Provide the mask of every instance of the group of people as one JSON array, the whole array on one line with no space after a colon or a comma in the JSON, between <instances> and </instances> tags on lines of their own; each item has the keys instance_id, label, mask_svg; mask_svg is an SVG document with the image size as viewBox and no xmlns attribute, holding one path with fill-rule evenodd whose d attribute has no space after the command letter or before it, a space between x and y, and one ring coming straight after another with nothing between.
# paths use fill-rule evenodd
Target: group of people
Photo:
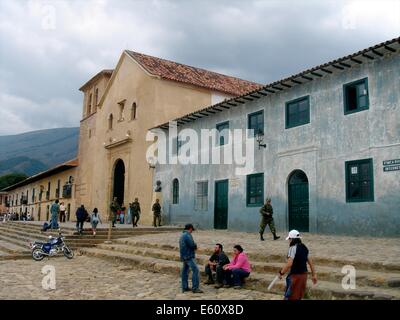
<instances>
[{"instance_id":1,"label":"group of people","mask_svg":"<svg viewBox=\"0 0 400 320\"><path fill-rule=\"evenodd\" d=\"M229 288L233 286L236 289L241 289L245 280L251 274L251 264L241 245L238 244L233 246L233 256L231 262L225 253L222 244L218 243L214 246L214 251L205 267L205 272L207 276L207 280L205 284L210 285L215 284L215 288ZM300 233L296 230L290 231L286 240L289 240L289 250L287 256L287 263L282 267L277 276L281 279L287 272L286 283L286 287L284 296L285 300L298 300L303 298L305 293L308 273L307 264L309 265L311 270L313 283L317 284L317 275L307 247L302 243ZM192 291L194 293L204 293L200 288L200 277L195 258L195 253L197 249L197 245L193 239L192 233L195 229L192 224L186 224L179 241L180 253L180 258L182 262L181 280L182 292ZM192 288L190 289L188 283L188 277L190 268L192 272ZM215 273L215 281L212 274Z\"/></svg>"},{"instance_id":2,"label":"group of people","mask_svg":"<svg viewBox=\"0 0 400 320\"><path fill-rule=\"evenodd\" d=\"M233 257L231 262L223 250L223 244L217 243L214 248L214 252L210 258L205 268L208 279L206 284L214 284L213 271L216 271L216 288L226 287L227 288L232 286L236 289L241 289L245 278L249 276L251 272L251 266L243 248L239 245L235 245L233 248ZM195 230L192 224L187 224L184 229L179 242L180 252L180 258L183 263L181 276L182 286L182 292L192 291L194 293L204 293L199 287L200 284L199 271L195 259L195 253L197 249L197 244L193 241L192 232ZM192 289L189 289L188 280L189 268L192 272Z\"/></svg>"},{"instance_id":3,"label":"group of people","mask_svg":"<svg viewBox=\"0 0 400 320\"><path fill-rule=\"evenodd\" d=\"M9 221L33 221L33 218L29 212L28 213L24 213L26 212L20 214L16 213L7 212L1 215L0 216L0 220L4 222Z\"/></svg>"},{"instance_id":4,"label":"group of people","mask_svg":"<svg viewBox=\"0 0 400 320\"><path fill-rule=\"evenodd\" d=\"M134 202L130 203L129 204L127 219L128 224L132 223L132 227L137 227L140 219L141 213L141 209L139 199L135 198ZM123 224L124 222L125 212L126 208L120 205L116 196L110 205L112 228L113 226L114 228L119 216L120 223ZM158 198L152 206L153 216L153 227L161 227L161 206Z\"/></svg>"}]
</instances>

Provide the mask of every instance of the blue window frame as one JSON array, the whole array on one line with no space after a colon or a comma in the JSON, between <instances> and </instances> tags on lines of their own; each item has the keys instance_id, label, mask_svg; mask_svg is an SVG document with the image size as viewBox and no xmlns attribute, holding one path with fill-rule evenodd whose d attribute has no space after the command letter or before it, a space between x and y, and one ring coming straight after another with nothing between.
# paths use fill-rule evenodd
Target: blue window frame
<instances>
[{"instance_id":1,"label":"blue window frame","mask_svg":"<svg viewBox=\"0 0 400 320\"><path fill-rule=\"evenodd\" d=\"M344 115L349 114L369 109L369 105L368 82L368 77L363 79L359 80L349 83L348 83L343 86L344 106Z\"/></svg>"},{"instance_id":2,"label":"blue window frame","mask_svg":"<svg viewBox=\"0 0 400 320\"><path fill-rule=\"evenodd\" d=\"M218 132L217 139L217 145L222 146L229 143L229 133L226 131L229 130L229 121L225 121L227 122L220 123L216 125L216 128ZM226 130L224 133L223 130Z\"/></svg>"},{"instance_id":3,"label":"blue window frame","mask_svg":"<svg viewBox=\"0 0 400 320\"><path fill-rule=\"evenodd\" d=\"M263 136L264 132L264 111L259 111L248 115L248 129L252 129L255 131L254 132L253 136L255 136L260 132Z\"/></svg>"},{"instance_id":4,"label":"blue window frame","mask_svg":"<svg viewBox=\"0 0 400 320\"><path fill-rule=\"evenodd\" d=\"M247 176L247 180L246 184L247 188L247 205L248 207L257 206L263 205L264 191L264 175L263 173L259 173L257 174L252 174Z\"/></svg>"},{"instance_id":5,"label":"blue window frame","mask_svg":"<svg viewBox=\"0 0 400 320\"><path fill-rule=\"evenodd\" d=\"M310 122L310 109L309 96L305 96L288 102L286 102L286 129L306 124Z\"/></svg>"}]
</instances>

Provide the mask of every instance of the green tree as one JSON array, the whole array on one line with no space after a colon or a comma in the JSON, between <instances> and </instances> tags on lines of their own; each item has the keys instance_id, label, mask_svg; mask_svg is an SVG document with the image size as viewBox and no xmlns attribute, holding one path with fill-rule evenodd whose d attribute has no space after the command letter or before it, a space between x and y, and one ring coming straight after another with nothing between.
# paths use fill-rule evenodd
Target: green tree
<instances>
[{"instance_id":1,"label":"green tree","mask_svg":"<svg viewBox=\"0 0 400 320\"><path fill-rule=\"evenodd\" d=\"M0 190L2 190L7 187L15 184L28 178L28 176L22 173L12 173L0 177Z\"/></svg>"}]
</instances>

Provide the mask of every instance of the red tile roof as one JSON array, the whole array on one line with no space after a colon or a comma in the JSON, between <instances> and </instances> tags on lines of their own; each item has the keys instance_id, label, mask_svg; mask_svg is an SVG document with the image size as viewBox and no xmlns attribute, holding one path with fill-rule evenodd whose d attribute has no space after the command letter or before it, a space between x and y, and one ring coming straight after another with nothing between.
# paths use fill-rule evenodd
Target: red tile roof
<instances>
[{"instance_id":1,"label":"red tile roof","mask_svg":"<svg viewBox=\"0 0 400 320\"><path fill-rule=\"evenodd\" d=\"M263 85L252 82L233 77L202 69L159 58L131 51L127 50L125 51L135 60L149 73L165 79L189 84L221 92L230 94L235 96L243 94L249 91L255 90L261 87Z\"/></svg>"}]
</instances>

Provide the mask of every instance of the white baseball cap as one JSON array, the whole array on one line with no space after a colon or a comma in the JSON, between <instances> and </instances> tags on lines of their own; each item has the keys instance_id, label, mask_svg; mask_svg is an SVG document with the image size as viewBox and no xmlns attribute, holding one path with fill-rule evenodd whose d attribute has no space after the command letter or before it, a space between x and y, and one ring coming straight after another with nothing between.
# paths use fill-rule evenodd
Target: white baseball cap
<instances>
[{"instance_id":1,"label":"white baseball cap","mask_svg":"<svg viewBox=\"0 0 400 320\"><path fill-rule=\"evenodd\" d=\"M294 230L291 230L286 238L286 240L300 238L301 240L300 233L298 231L293 229Z\"/></svg>"}]
</instances>

